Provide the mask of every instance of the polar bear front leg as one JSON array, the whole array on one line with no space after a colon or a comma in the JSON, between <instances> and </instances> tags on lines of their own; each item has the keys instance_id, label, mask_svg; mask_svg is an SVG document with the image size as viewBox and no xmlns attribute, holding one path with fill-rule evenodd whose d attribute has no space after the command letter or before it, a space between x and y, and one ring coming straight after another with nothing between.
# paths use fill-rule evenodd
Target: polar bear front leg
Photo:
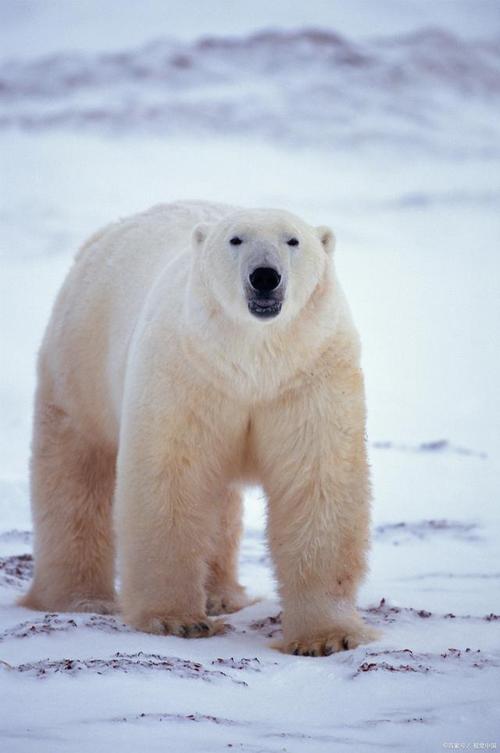
<instances>
[{"instance_id":1,"label":"polar bear front leg","mask_svg":"<svg viewBox=\"0 0 500 753\"><path fill-rule=\"evenodd\" d=\"M247 413L221 394L192 382L197 375L171 375L168 369L158 369L151 375L152 355L146 354L126 387L117 466L117 480L115 496L115 523L119 573L121 580L120 602L125 620L137 629L158 634L172 634L184 637L205 637L224 631L224 622L207 617L207 585L211 565L218 556L218 526L224 508L225 494L241 450L248 418ZM152 340L159 353L163 344Z\"/></svg>"},{"instance_id":2,"label":"polar bear front leg","mask_svg":"<svg viewBox=\"0 0 500 753\"><path fill-rule=\"evenodd\" d=\"M221 631L224 624L207 618L204 582L207 575L207 564L210 559L211 533L213 512L189 473L184 473L172 462L167 462L159 476L143 457L142 469L135 462L132 470L127 462L120 468L116 500L116 518L117 540L121 586L120 601L125 621L137 629L154 634L171 634L183 637L206 637Z\"/></svg>"},{"instance_id":3,"label":"polar bear front leg","mask_svg":"<svg viewBox=\"0 0 500 753\"><path fill-rule=\"evenodd\" d=\"M357 588L365 572L369 538L370 492L365 445L365 418L363 380L360 370L337 366L328 376L316 379L299 391L288 394L260 414L255 427L256 442L264 483L269 499L269 519L268 532L283 605L283 640L275 646L284 652L308 656L318 656L353 648L378 636L375 632L364 624L355 607Z\"/></svg>"},{"instance_id":4,"label":"polar bear front leg","mask_svg":"<svg viewBox=\"0 0 500 753\"><path fill-rule=\"evenodd\" d=\"M156 634L172 634L184 637L206 637L223 631L224 623L207 617L205 584L209 574L209 564L214 558L215 527L218 521L217 507L228 459L224 454L224 447L234 447L236 443L233 435L226 439L222 427L204 413L201 404L185 408L186 400L170 400L167 406L148 395L147 405L130 408L122 429L117 467L117 484L115 498L115 519L119 572L121 579L120 602L125 621L137 629ZM164 404L168 391L162 390Z\"/></svg>"}]
</instances>

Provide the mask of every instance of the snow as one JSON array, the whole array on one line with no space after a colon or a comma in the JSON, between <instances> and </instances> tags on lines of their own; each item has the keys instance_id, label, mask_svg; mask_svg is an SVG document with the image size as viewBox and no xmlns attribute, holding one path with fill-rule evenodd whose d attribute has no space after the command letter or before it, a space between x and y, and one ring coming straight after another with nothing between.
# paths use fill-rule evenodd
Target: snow
<instances>
[{"instance_id":1,"label":"snow","mask_svg":"<svg viewBox=\"0 0 500 753\"><path fill-rule=\"evenodd\" d=\"M295 3L235 3L200 18L198 3L130 3L123 7L123 20L110 32L117 5L101 15L101 2L0 4L7 38L0 64L1 373L0 456L0 743L6 751L206 751L297 751L440 750L445 743L499 742L500 593L498 492L500 477L498 321L500 157L498 142L500 76L498 6L494 3L385 3L329 3ZM384 631L380 641L323 659L283 656L270 648L271 636L279 634L279 604L264 538L265 504L261 490L248 490L240 579L261 601L226 620L235 628L225 636L192 641L141 634L126 628L117 617L41 614L15 607L15 598L27 585L32 566L27 474L35 355L53 299L78 245L100 224L160 201L192 197L289 208L314 223L333 225L338 239L336 262L362 336L369 416L368 434L374 486L372 567L358 599L366 619ZM173 55L190 56L189 85L164 65ZM355 53L370 58L370 65L352 71L347 58ZM324 44L303 30L314 26L325 31ZM403 83L387 85L397 68L405 72ZM176 9L166 40L161 23ZM198 40L220 32L221 38L207 47ZM153 122L145 115L154 104L162 115ZM139 81L129 73L143 68Z\"/></svg>"}]
</instances>

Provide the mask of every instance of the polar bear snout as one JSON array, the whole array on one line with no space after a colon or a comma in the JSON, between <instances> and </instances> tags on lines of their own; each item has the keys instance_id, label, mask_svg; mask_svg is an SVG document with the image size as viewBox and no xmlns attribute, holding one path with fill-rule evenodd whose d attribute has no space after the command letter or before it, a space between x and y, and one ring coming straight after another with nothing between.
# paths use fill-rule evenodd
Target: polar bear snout
<instances>
[{"instance_id":1,"label":"polar bear snout","mask_svg":"<svg viewBox=\"0 0 500 753\"><path fill-rule=\"evenodd\" d=\"M272 267L258 267L249 274L249 281L253 290L260 294L266 295L278 288L281 281L281 275L277 270Z\"/></svg>"},{"instance_id":2,"label":"polar bear snout","mask_svg":"<svg viewBox=\"0 0 500 753\"><path fill-rule=\"evenodd\" d=\"M248 306L250 313L259 318L271 318L277 316L281 311L283 300L285 287L282 274L273 266L256 266L249 272L246 287Z\"/></svg>"}]
</instances>

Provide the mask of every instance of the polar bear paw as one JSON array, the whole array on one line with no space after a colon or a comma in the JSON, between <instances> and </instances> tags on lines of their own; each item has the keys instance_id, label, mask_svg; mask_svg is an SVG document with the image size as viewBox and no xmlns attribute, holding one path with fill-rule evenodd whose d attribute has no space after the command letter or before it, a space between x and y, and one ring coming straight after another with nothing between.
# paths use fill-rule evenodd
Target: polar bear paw
<instances>
[{"instance_id":1,"label":"polar bear paw","mask_svg":"<svg viewBox=\"0 0 500 753\"><path fill-rule=\"evenodd\" d=\"M257 602L258 598L252 598L247 595L245 589L241 586L237 585L235 586L218 589L208 593L206 607L208 615L230 614L238 611Z\"/></svg>"},{"instance_id":2,"label":"polar bear paw","mask_svg":"<svg viewBox=\"0 0 500 753\"><path fill-rule=\"evenodd\" d=\"M380 632L370 627L364 625L359 627L332 626L332 628L317 635L300 639L275 643L273 647L285 653L302 656L316 657L321 656L328 656L334 653L353 649L364 643L368 643L380 637Z\"/></svg>"},{"instance_id":3,"label":"polar bear paw","mask_svg":"<svg viewBox=\"0 0 500 753\"><path fill-rule=\"evenodd\" d=\"M21 606L39 611L50 612L90 613L106 615L118 614L119 610L119 606L117 602L114 598L104 598L89 596L78 596L63 594L51 594L47 595L43 591L40 593L32 588L16 602Z\"/></svg>"},{"instance_id":4,"label":"polar bear paw","mask_svg":"<svg viewBox=\"0 0 500 753\"><path fill-rule=\"evenodd\" d=\"M95 598L83 598L73 601L71 607L66 611L85 612L107 615L117 614L119 610L118 603L114 600L101 599Z\"/></svg>"},{"instance_id":5,"label":"polar bear paw","mask_svg":"<svg viewBox=\"0 0 500 753\"><path fill-rule=\"evenodd\" d=\"M227 626L223 620L212 620L204 616L197 618L181 618L159 615L150 615L150 616L129 620L129 623L135 628L140 631L159 635L172 635L184 638L204 638L222 634L226 632Z\"/></svg>"}]
</instances>

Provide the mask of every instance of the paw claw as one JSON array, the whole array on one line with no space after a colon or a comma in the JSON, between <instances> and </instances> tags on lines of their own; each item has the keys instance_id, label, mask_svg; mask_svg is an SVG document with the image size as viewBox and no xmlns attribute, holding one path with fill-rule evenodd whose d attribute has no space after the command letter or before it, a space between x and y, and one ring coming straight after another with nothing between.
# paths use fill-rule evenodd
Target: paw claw
<instances>
[{"instance_id":1,"label":"paw claw","mask_svg":"<svg viewBox=\"0 0 500 753\"><path fill-rule=\"evenodd\" d=\"M201 622L196 625L193 627L201 633L208 633L210 630L210 625L206 622Z\"/></svg>"},{"instance_id":2,"label":"paw claw","mask_svg":"<svg viewBox=\"0 0 500 753\"><path fill-rule=\"evenodd\" d=\"M242 586L236 586L222 592L209 593L206 606L207 614L213 616L224 614L230 614L240 610L257 602L258 599L248 597Z\"/></svg>"},{"instance_id":3,"label":"paw claw","mask_svg":"<svg viewBox=\"0 0 500 753\"><path fill-rule=\"evenodd\" d=\"M196 619L187 619L168 617L151 616L141 618L128 620L130 624L137 629L145 632L160 635L172 635L186 639L201 638L205 638L225 632L226 626L222 620Z\"/></svg>"},{"instance_id":4,"label":"paw claw","mask_svg":"<svg viewBox=\"0 0 500 753\"><path fill-rule=\"evenodd\" d=\"M341 626L334 625L331 629L313 637L290 641L283 641L273 646L283 652L298 656L314 657L321 656L329 656L334 653L341 651L354 649L362 643L366 643L379 637L379 633L357 620L353 625Z\"/></svg>"}]
</instances>

